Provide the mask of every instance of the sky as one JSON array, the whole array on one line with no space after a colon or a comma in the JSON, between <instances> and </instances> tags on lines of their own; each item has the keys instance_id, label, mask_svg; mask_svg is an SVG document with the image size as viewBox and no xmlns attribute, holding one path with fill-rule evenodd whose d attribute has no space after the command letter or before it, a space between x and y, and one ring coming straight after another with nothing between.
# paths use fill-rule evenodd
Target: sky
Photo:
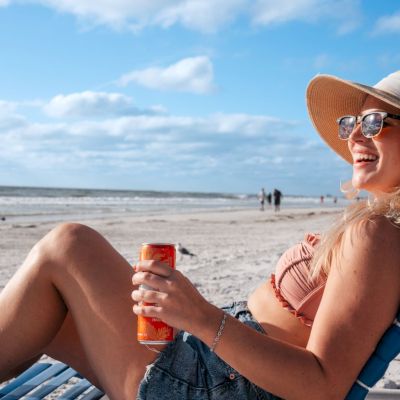
<instances>
[{"instance_id":1,"label":"sky","mask_svg":"<svg viewBox=\"0 0 400 400\"><path fill-rule=\"evenodd\" d=\"M285 194L310 195L340 194L340 183L351 179L351 168L323 144L309 121L305 103L305 92L308 82L319 72L371 85L400 67L400 3L395 0L381 2L370 0L13 0L0 0L0 185L237 193L256 193L264 186L267 192L277 187Z\"/></svg>"}]
</instances>

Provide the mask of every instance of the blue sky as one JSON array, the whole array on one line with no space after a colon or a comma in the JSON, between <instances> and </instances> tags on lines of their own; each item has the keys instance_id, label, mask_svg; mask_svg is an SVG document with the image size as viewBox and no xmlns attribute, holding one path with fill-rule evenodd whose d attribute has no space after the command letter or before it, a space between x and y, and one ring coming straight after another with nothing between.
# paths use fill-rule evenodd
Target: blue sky
<instances>
[{"instance_id":1,"label":"blue sky","mask_svg":"<svg viewBox=\"0 0 400 400\"><path fill-rule=\"evenodd\" d=\"M351 169L323 144L309 122L304 100L307 83L316 73L326 73L372 85L400 66L400 4L394 0L384 2L348 0L176 0L0 0L0 185L108 188L246 193L258 192L261 186L271 191L275 186L288 194L339 194L339 182L350 179Z\"/></svg>"}]
</instances>

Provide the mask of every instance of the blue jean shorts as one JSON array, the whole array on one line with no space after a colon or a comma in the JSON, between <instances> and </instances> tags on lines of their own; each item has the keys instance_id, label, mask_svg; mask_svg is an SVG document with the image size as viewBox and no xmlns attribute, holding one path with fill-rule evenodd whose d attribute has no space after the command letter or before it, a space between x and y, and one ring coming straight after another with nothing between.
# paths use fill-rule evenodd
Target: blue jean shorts
<instances>
[{"instance_id":1,"label":"blue jean shorts","mask_svg":"<svg viewBox=\"0 0 400 400\"><path fill-rule=\"evenodd\" d=\"M164 349L154 363L149 366L139 388L137 400L230 400L234 399L259 400L278 400L279 398L260 388L241 375L211 351L208 346L191 334L182 331L176 336L175 340ZM228 307L222 308L226 313L232 315L243 323L262 333L265 333L262 327L252 316L245 302L236 302Z\"/></svg>"}]
</instances>

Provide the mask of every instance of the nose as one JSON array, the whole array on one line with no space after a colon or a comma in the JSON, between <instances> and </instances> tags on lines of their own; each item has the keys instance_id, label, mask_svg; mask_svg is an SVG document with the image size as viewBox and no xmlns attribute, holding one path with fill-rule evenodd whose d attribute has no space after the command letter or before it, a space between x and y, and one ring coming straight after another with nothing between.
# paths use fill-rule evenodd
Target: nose
<instances>
[{"instance_id":1,"label":"nose","mask_svg":"<svg viewBox=\"0 0 400 400\"><path fill-rule=\"evenodd\" d=\"M352 143L358 142L365 141L368 139L362 134L361 127L361 123L357 123L356 126L352 132L349 137L349 142L354 142Z\"/></svg>"}]
</instances>

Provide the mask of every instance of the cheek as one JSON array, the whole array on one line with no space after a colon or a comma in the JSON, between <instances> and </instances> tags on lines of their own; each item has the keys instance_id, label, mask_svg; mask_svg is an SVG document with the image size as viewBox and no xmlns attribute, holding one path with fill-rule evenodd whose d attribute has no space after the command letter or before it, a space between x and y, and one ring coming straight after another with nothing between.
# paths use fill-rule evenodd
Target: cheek
<instances>
[{"instance_id":1,"label":"cheek","mask_svg":"<svg viewBox=\"0 0 400 400\"><path fill-rule=\"evenodd\" d=\"M396 155L392 155L387 161L385 171L386 169L386 173L391 175L395 180L396 176L400 182L400 153ZM400 149L399 148L399 153L400 151Z\"/></svg>"},{"instance_id":2,"label":"cheek","mask_svg":"<svg viewBox=\"0 0 400 400\"><path fill-rule=\"evenodd\" d=\"M390 148L382 149L382 156L381 171L384 175L383 179L393 186L397 186L400 185L400 140L392 143L388 147Z\"/></svg>"},{"instance_id":3,"label":"cheek","mask_svg":"<svg viewBox=\"0 0 400 400\"><path fill-rule=\"evenodd\" d=\"M385 130L375 139L373 139L373 143L379 155L383 158L390 160L396 161L400 159L400 131L395 131Z\"/></svg>"}]
</instances>

